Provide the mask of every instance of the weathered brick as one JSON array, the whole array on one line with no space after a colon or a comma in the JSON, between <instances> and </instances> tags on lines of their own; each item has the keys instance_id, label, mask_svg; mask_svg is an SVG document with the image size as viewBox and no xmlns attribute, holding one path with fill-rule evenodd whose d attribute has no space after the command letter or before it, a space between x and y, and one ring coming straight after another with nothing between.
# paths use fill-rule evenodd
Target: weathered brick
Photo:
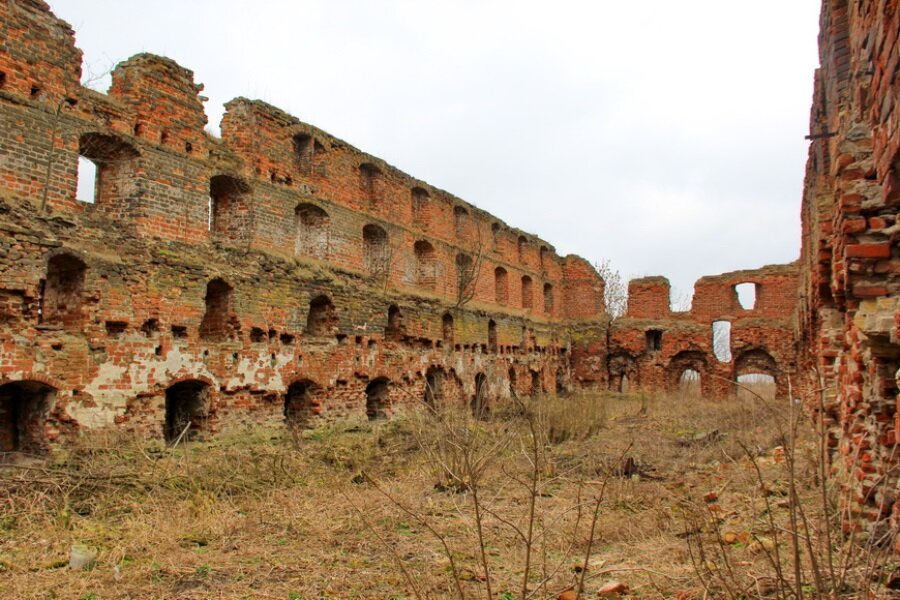
<instances>
[{"instance_id":1,"label":"weathered brick","mask_svg":"<svg viewBox=\"0 0 900 600\"><path fill-rule=\"evenodd\" d=\"M887 489L896 487L898 458L888 453L862 452L893 436L893 420L878 407L884 403L897 406L900 347L890 327L900 315L898 275L900 260L892 251L897 239L891 230L896 220L900 158L900 121L893 116L898 91L894 82L899 59L897 48L883 42L885 32L895 39L900 28L900 2L864 0L851 4L822 2L820 60L813 102L815 128L834 135L812 141L802 204L803 240L801 255L801 301L797 321L806 338L822 340L820 344L801 344L800 371L816 374L799 383L814 407L821 387L834 399L828 407L829 437L840 442L841 455L833 458L839 481L847 481L845 495L856 500L849 510L861 518L876 520L884 517L867 482L885 476ZM900 526L900 504L890 514L894 527ZM859 456L865 457L865 469L858 469ZM846 258L846 267L838 258Z\"/></svg>"},{"instance_id":2,"label":"weathered brick","mask_svg":"<svg viewBox=\"0 0 900 600\"><path fill-rule=\"evenodd\" d=\"M858 244L850 244L846 246L846 256L850 258L889 258L891 255L891 248L892 246L890 242L882 243Z\"/></svg>"}]
</instances>

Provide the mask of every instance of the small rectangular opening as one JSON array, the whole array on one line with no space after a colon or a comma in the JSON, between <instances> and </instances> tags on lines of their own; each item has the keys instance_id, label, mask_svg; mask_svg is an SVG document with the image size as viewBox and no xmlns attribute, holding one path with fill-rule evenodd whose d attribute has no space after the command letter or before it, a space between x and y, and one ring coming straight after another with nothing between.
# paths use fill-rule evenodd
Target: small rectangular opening
<instances>
[{"instance_id":1,"label":"small rectangular opening","mask_svg":"<svg viewBox=\"0 0 900 600\"><path fill-rule=\"evenodd\" d=\"M661 351L663 331L659 330L648 330L645 335L646 337L646 347L648 351L653 352Z\"/></svg>"},{"instance_id":2,"label":"small rectangular opening","mask_svg":"<svg viewBox=\"0 0 900 600\"><path fill-rule=\"evenodd\" d=\"M718 361L725 363L730 362L732 358L731 351L731 323L728 321L714 321L711 326L712 330L712 342L713 352Z\"/></svg>"},{"instance_id":3,"label":"small rectangular opening","mask_svg":"<svg viewBox=\"0 0 900 600\"><path fill-rule=\"evenodd\" d=\"M122 336L127 328L127 323L120 321L106 321L105 326L108 337L113 338L118 338Z\"/></svg>"},{"instance_id":4,"label":"small rectangular opening","mask_svg":"<svg viewBox=\"0 0 900 600\"><path fill-rule=\"evenodd\" d=\"M87 203L95 203L96 198L97 168L96 164L89 159L83 156L78 157L77 177L76 200Z\"/></svg>"},{"instance_id":5,"label":"small rectangular opening","mask_svg":"<svg viewBox=\"0 0 900 600\"><path fill-rule=\"evenodd\" d=\"M141 330L144 335L148 337L157 337L159 333L159 323L158 319L152 318L145 321L141 327Z\"/></svg>"},{"instance_id":6,"label":"small rectangular opening","mask_svg":"<svg viewBox=\"0 0 900 600\"><path fill-rule=\"evenodd\" d=\"M752 310L756 308L757 292L757 284L745 282L735 285L734 288L736 294L740 305L744 310Z\"/></svg>"},{"instance_id":7,"label":"small rectangular opening","mask_svg":"<svg viewBox=\"0 0 900 600\"><path fill-rule=\"evenodd\" d=\"M174 325L171 327L171 331L173 338L187 338L187 326Z\"/></svg>"}]
</instances>

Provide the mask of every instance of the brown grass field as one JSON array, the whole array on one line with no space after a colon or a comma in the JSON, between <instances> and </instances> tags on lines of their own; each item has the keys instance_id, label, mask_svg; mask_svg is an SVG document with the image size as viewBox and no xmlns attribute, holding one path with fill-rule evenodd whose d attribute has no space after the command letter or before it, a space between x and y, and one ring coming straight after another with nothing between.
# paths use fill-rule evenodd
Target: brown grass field
<instances>
[{"instance_id":1,"label":"brown grass field","mask_svg":"<svg viewBox=\"0 0 900 600\"><path fill-rule=\"evenodd\" d=\"M598 590L615 580L628 588L605 597L652 598L889 598L893 592L885 586L898 567L878 544L839 535L834 484L824 476L812 424L785 400L766 400L751 394L715 403L690 395L644 397L594 393L542 398L495 408L479 420L454 407L415 410L389 422L333 425L309 431L257 430L171 448L95 434L39 460L19 458L0 467L0 598L112 599L117 598L271 598L284 599L353 598L407 599L420 598L577 598L598 598ZM73 545L97 556L85 570L68 568Z\"/></svg>"}]
</instances>

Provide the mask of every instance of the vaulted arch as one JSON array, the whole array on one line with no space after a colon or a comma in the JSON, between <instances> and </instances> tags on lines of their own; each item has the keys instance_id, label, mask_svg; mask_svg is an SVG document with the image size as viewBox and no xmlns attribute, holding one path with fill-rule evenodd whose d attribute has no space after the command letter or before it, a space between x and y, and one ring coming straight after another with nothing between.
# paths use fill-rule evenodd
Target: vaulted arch
<instances>
[{"instance_id":1,"label":"vaulted arch","mask_svg":"<svg viewBox=\"0 0 900 600\"><path fill-rule=\"evenodd\" d=\"M300 256L308 256L319 259L326 259L329 254L330 235L329 231L330 223L330 216L325 210L318 206L308 203L300 203L295 209L295 224L296 230L295 253Z\"/></svg>"},{"instance_id":2,"label":"vaulted arch","mask_svg":"<svg viewBox=\"0 0 900 600\"><path fill-rule=\"evenodd\" d=\"M390 270L391 256L387 233L385 229L378 225L372 224L367 224L362 229L364 267L368 273L376 277L383 277L388 275Z\"/></svg>"},{"instance_id":3,"label":"vaulted arch","mask_svg":"<svg viewBox=\"0 0 900 600\"><path fill-rule=\"evenodd\" d=\"M415 241L414 248L414 276L416 285L429 290L435 288L436 278L436 253L432 244L424 240Z\"/></svg>"},{"instance_id":4,"label":"vaulted arch","mask_svg":"<svg viewBox=\"0 0 900 600\"><path fill-rule=\"evenodd\" d=\"M0 452L17 452L40 453L46 449L46 434L45 429L46 419L55 399L56 389L42 382L25 380L6 383L0 386Z\"/></svg>"},{"instance_id":5,"label":"vaulted arch","mask_svg":"<svg viewBox=\"0 0 900 600\"><path fill-rule=\"evenodd\" d=\"M68 253L62 253L51 257L48 261L47 269L41 293L40 318L41 323L49 325L56 325L68 328L76 328L80 326L82 318L83 291L87 266L80 258Z\"/></svg>"}]
</instances>

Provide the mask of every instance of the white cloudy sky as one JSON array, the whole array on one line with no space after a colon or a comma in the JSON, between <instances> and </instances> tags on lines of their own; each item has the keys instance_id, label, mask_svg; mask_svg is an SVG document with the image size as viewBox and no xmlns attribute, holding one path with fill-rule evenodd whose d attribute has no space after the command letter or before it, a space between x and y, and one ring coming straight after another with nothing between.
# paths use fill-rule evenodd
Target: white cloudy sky
<instances>
[{"instance_id":1,"label":"white cloudy sky","mask_svg":"<svg viewBox=\"0 0 900 600\"><path fill-rule=\"evenodd\" d=\"M560 254L577 253L593 261L608 259L626 276L667 275L682 296L701 275L795 260L799 251L799 212L818 25L819 0L758 0L752 3L717 0L574 1L448 0L48 0L57 15L72 23L88 69L99 72L137 52L162 53L194 71L196 80L206 85L207 114L216 129L226 101L240 95L266 100L425 181L449 191L552 243Z\"/></svg>"}]
</instances>

